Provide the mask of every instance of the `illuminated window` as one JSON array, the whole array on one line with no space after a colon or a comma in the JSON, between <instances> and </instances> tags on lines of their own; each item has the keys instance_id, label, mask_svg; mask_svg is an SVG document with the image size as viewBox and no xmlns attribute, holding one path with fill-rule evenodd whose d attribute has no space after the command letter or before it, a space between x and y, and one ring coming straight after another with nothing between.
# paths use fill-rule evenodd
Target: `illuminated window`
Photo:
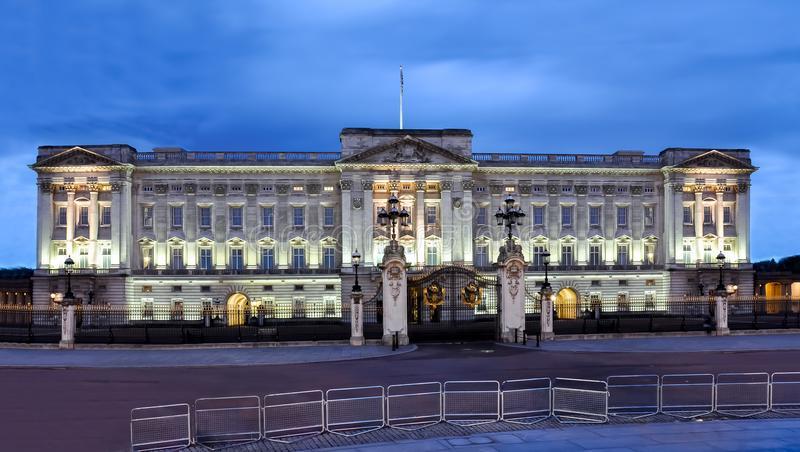
<instances>
[{"instance_id":1,"label":"illuminated window","mask_svg":"<svg viewBox=\"0 0 800 452\"><path fill-rule=\"evenodd\" d=\"M644 205L644 225L647 226L653 226L655 222L655 212L654 207L650 205L646 205L645 207Z\"/></svg>"},{"instance_id":2,"label":"illuminated window","mask_svg":"<svg viewBox=\"0 0 800 452\"><path fill-rule=\"evenodd\" d=\"M305 188L301 185L297 185L293 186L293 191L296 192L302 192L304 189Z\"/></svg>"},{"instance_id":3,"label":"illuminated window","mask_svg":"<svg viewBox=\"0 0 800 452\"><path fill-rule=\"evenodd\" d=\"M142 226L145 228L152 228L153 224L153 206L142 206Z\"/></svg>"},{"instance_id":4,"label":"illuminated window","mask_svg":"<svg viewBox=\"0 0 800 452\"><path fill-rule=\"evenodd\" d=\"M684 264L690 264L694 262L694 256L693 249L691 243L687 242L684 242L683 247L683 258Z\"/></svg>"},{"instance_id":5,"label":"illuminated window","mask_svg":"<svg viewBox=\"0 0 800 452\"><path fill-rule=\"evenodd\" d=\"M644 248L644 258L643 260L645 264L654 264L656 257L656 244L651 242L645 243Z\"/></svg>"},{"instance_id":6,"label":"illuminated window","mask_svg":"<svg viewBox=\"0 0 800 452\"><path fill-rule=\"evenodd\" d=\"M305 268L305 247L292 247L292 267L298 269Z\"/></svg>"},{"instance_id":7,"label":"illuminated window","mask_svg":"<svg viewBox=\"0 0 800 452\"><path fill-rule=\"evenodd\" d=\"M600 266L601 264L602 255L601 244L592 244L589 248L589 265L594 266Z\"/></svg>"},{"instance_id":8,"label":"illuminated window","mask_svg":"<svg viewBox=\"0 0 800 452\"><path fill-rule=\"evenodd\" d=\"M274 269L274 249L271 247L263 247L261 250L261 268L265 270Z\"/></svg>"},{"instance_id":9,"label":"illuminated window","mask_svg":"<svg viewBox=\"0 0 800 452\"><path fill-rule=\"evenodd\" d=\"M200 269L208 271L212 270L213 265L212 250L210 247L202 247L199 251L200 256L199 257L199 263Z\"/></svg>"},{"instance_id":10,"label":"illuminated window","mask_svg":"<svg viewBox=\"0 0 800 452\"><path fill-rule=\"evenodd\" d=\"M80 246L78 252L78 259L76 263L78 268L89 268L88 250L88 246Z\"/></svg>"},{"instance_id":11,"label":"illuminated window","mask_svg":"<svg viewBox=\"0 0 800 452\"><path fill-rule=\"evenodd\" d=\"M152 269L154 264L153 259L153 247L149 246L143 247L141 249L142 262L141 263L143 269Z\"/></svg>"},{"instance_id":12,"label":"illuminated window","mask_svg":"<svg viewBox=\"0 0 800 452\"><path fill-rule=\"evenodd\" d=\"M171 254L170 265L171 269L176 270L180 270L184 268L183 259L183 247L173 247L171 250Z\"/></svg>"},{"instance_id":13,"label":"illuminated window","mask_svg":"<svg viewBox=\"0 0 800 452\"><path fill-rule=\"evenodd\" d=\"M475 260L474 265L477 267L486 267L489 265L488 250L488 245L478 245L475 249Z\"/></svg>"},{"instance_id":14,"label":"illuminated window","mask_svg":"<svg viewBox=\"0 0 800 452\"><path fill-rule=\"evenodd\" d=\"M111 246L103 246L101 249L101 268L107 269L111 267Z\"/></svg>"},{"instance_id":15,"label":"illuminated window","mask_svg":"<svg viewBox=\"0 0 800 452\"><path fill-rule=\"evenodd\" d=\"M439 265L439 259L438 246L434 243L429 243L426 248L426 265Z\"/></svg>"},{"instance_id":16,"label":"illuminated window","mask_svg":"<svg viewBox=\"0 0 800 452\"><path fill-rule=\"evenodd\" d=\"M327 269L332 269L336 267L335 248L331 247L324 247L323 252L323 267Z\"/></svg>"},{"instance_id":17,"label":"illuminated window","mask_svg":"<svg viewBox=\"0 0 800 452\"><path fill-rule=\"evenodd\" d=\"M229 268L232 270L242 270L244 266L243 263L243 248L230 248L230 255Z\"/></svg>"},{"instance_id":18,"label":"illuminated window","mask_svg":"<svg viewBox=\"0 0 800 452\"><path fill-rule=\"evenodd\" d=\"M324 186L323 189L323 191L328 192L333 192L334 190L334 186Z\"/></svg>"}]
</instances>

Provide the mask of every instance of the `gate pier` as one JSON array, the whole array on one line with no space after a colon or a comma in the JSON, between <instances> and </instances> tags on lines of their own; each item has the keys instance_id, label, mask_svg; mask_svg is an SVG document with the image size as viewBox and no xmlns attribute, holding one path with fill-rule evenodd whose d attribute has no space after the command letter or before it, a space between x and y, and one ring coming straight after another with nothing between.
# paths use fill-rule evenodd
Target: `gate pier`
<instances>
[{"instance_id":1,"label":"gate pier","mask_svg":"<svg viewBox=\"0 0 800 452\"><path fill-rule=\"evenodd\" d=\"M383 332L382 341L384 345L392 345L395 334L398 338L398 345L405 345L409 344L408 331L407 275L405 267L406 263L404 253L404 248L396 240L392 240L385 248L383 260L383 272L382 276L383 284Z\"/></svg>"},{"instance_id":2,"label":"gate pier","mask_svg":"<svg viewBox=\"0 0 800 452\"><path fill-rule=\"evenodd\" d=\"M500 250L498 261L498 280L500 284L500 301L501 305L500 326L500 341L505 342L524 342L525 328L525 293L524 272L525 264L521 246L515 244L510 239Z\"/></svg>"}]
</instances>

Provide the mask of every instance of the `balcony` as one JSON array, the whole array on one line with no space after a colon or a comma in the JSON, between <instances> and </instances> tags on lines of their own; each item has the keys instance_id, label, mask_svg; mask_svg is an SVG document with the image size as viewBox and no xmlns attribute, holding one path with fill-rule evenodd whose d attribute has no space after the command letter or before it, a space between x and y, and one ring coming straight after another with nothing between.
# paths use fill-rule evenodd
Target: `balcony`
<instances>
[{"instance_id":1,"label":"balcony","mask_svg":"<svg viewBox=\"0 0 800 452\"><path fill-rule=\"evenodd\" d=\"M286 268L282 269L275 268L271 269L244 269L240 270L232 269L215 269L211 270L197 269L135 269L131 271L131 274L139 276L223 276L244 275L248 276L263 275L336 275L340 273L340 268Z\"/></svg>"},{"instance_id":2,"label":"balcony","mask_svg":"<svg viewBox=\"0 0 800 452\"><path fill-rule=\"evenodd\" d=\"M152 152L137 152L134 156L135 164L142 166L153 166L178 164L201 165L229 165L233 166L246 165L275 165L332 166L333 162L341 158L341 152L202 152L188 151L181 149L158 149Z\"/></svg>"},{"instance_id":3,"label":"balcony","mask_svg":"<svg viewBox=\"0 0 800 452\"><path fill-rule=\"evenodd\" d=\"M526 166L559 167L613 167L636 168L660 168L662 164L659 155L646 155L638 153L633 153L602 155L598 154L542 154L520 153L473 153L472 158L482 166L518 166L522 164Z\"/></svg>"}]
</instances>

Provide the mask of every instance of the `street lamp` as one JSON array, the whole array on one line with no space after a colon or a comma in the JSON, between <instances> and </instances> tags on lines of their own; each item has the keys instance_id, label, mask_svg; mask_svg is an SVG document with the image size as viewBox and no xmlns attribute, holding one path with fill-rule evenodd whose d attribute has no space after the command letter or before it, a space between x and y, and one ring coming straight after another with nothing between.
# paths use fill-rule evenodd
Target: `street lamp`
<instances>
[{"instance_id":1,"label":"street lamp","mask_svg":"<svg viewBox=\"0 0 800 452\"><path fill-rule=\"evenodd\" d=\"M726 256L720 251L716 258L718 264L719 270L719 278L718 285L716 288L717 294L722 297L722 294L727 292L726 288L723 282L723 271L725 264Z\"/></svg>"},{"instance_id":2,"label":"street lamp","mask_svg":"<svg viewBox=\"0 0 800 452\"><path fill-rule=\"evenodd\" d=\"M391 241L396 242L396 231L397 221L399 218L401 226L405 226L408 224L408 220L410 216L409 212L404 207L400 210L397 206L400 202L395 194L393 192L388 200L389 207L388 211L382 207L377 216L378 222L381 226L385 226L390 223L391 225Z\"/></svg>"},{"instance_id":3,"label":"street lamp","mask_svg":"<svg viewBox=\"0 0 800 452\"><path fill-rule=\"evenodd\" d=\"M550 285L548 279L548 268L550 261L550 255L549 251L545 250L541 254L542 262L544 266L545 272L545 277L544 282L542 286L542 290L546 289L544 288L550 289Z\"/></svg>"},{"instance_id":4,"label":"street lamp","mask_svg":"<svg viewBox=\"0 0 800 452\"><path fill-rule=\"evenodd\" d=\"M67 288L65 293L62 299L62 305L70 305L75 303L75 298L71 286L71 274L73 270L75 262L69 255L65 260L64 263L65 272L67 276Z\"/></svg>"},{"instance_id":5,"label":"street lamp","mask_svg":"<svg viewBox=\"0 0 800 452\"><path fill-rule=\"evenodd\" d=\"M352 253L351 259L352 257L352 264L354 268L355 272L355 282L352 288L352 292L361 292L361 288L358 281L358 268L360 264L361 256L357 249Z\"/></svg>"},{"instance_id":6,"label":"street lamp","mask_svg":"<svg viewBox=\"0 0 800 452\"><path fill-rule=\"evenodd\" d=\"M508 230L508 241L512 242L512 229L514 225L522 225L522 218L526 216L521 207L514 205L515 201L512 195L510 193L504 201L505 205L504 207L499 207L495 215L498 226L505 226Z\"/></svg>"}]
</instances>

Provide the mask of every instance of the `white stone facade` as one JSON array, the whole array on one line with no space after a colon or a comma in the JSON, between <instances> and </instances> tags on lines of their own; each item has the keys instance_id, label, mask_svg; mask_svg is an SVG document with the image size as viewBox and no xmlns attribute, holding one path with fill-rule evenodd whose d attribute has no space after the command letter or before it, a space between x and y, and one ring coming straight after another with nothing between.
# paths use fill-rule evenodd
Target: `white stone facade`
<instances>
[{"instance_id":1,"label":"white stone facade","mask_svg":"<svg viewBox=\"0 0 800 452\"><path fill-rule=\"evenodd\" d=\"M700 283L711 289L715 284L714 261L721 250L734 270L727 275L743 294L752 294L749 229L749 185L753 168L748 150L671 148L654 155L623 150L610 155L473 153L469 130L343 129L339 152L195 152L173 147L140 152L126 145L43 146L33 167L38 176L37 266L33 294L33 303L44 304L64 292L63 260L70 255L78 266L73 277L76 295L85 302L138 305L225 304L234 295L252 304L273 304L275 309L317 315L340 311L352 283L350 255L357 248L363 256L365 301L377 291L377 270L389 232L375 223L376 212L394 192L411 215L411 224L400 228L398 238L410 266L465 264L491 271L505 234L495 223L494 213L510 193L527 213L524 224L513 232L528 265L524 274L531 283L542 280L541 251L551 252L551 282L555 291L568 288L577 297L640 297L698 293Z\"/></svg>"}]
</instances>

